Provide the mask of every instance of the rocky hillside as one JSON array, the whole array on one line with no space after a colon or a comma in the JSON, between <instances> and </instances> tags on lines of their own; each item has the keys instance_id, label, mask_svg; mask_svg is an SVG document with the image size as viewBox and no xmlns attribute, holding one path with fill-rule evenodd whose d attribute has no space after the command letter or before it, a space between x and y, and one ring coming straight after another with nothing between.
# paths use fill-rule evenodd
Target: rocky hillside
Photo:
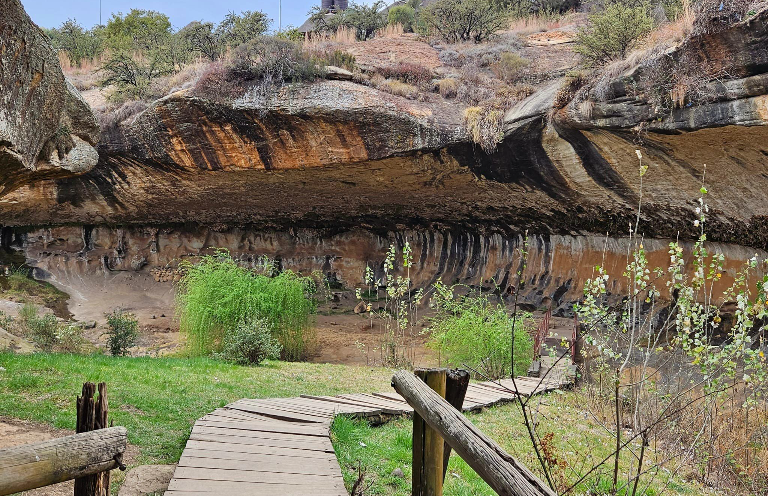
<instances>
[{"instance_id":1,"label":"rocky hillside","mask_svg":"<svg viewBox=\"0 0 768 496\"><path fill-rule=\"evenodd\" d=\"M52 51L15 0L0 7L2 37L0 151L4 190L0 202L4 246L24 247L39 261L56 256L97 268L136 270L168 263L211 246L227 246L240 253L269 253L293 262L298 267L319 268L353 285L356 272L338 267L380 257L387 240L420 239L425 281L444 274L484 284L505 279L513 268L505 257L478 271L478 257L487 260L490 247L512 254L523 230L541 236L541 257L558 245L580 260L571 247L592 245L593 234L625 235L642 199L641 231L649 238L696 237L692 221L705 169L711 212L710 240L762 248L768 246L768 54L768 9L722 32L690 38L680 46L611 68L593 82L556 78L506 113L504 138L494 153L485 153L471 141L462 121L461 108L445 102L423 102L396 96L350 81L326 81L288 86L265 100L244 97L221 103L204 99L185 89L156 101L135 118L101 131L96 165L94 120L60 74ZM708 67L697 76L696 98L681 98L682 106L659 97L655 82L693 67ZM563 290L563 280L541 292L538 300ZM637 149L649 169L641 187ZM346 249L335 244L347 239Z\"/></svg>"}]
</instances>

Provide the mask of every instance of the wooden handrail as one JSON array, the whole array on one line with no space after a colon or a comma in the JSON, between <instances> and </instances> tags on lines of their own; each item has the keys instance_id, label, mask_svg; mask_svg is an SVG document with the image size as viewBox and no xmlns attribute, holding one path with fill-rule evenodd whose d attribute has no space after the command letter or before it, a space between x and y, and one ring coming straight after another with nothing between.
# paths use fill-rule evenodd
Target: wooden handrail
<instances>
[{"instance_id":1,"label":"wooden handrail","mask_svg":"<svg viewBox=\"0 0 768 496\"><path fill-rule=\"evenodd\" d=\"M487 437L462 414L411 372L401 370L395 373L392 380L393 387L431 428L436 430L443 438L489 485L494 491L503 496L556 496L556 493L537 477L525 466L503 450L497 443Z\"/></svg>"},{"instance_id":2,"label":"wooden handrail","mask_svg":"<svg viewBox=\"0 0 768 496\"><path fill-rule=\"evenodd\" d=\"M0 450L0 496L12 494L122 467L122 456L126 449L127 441L127 431L125 427L111 427L77 434L41 442Z\"/></svg>"}]
</instances>

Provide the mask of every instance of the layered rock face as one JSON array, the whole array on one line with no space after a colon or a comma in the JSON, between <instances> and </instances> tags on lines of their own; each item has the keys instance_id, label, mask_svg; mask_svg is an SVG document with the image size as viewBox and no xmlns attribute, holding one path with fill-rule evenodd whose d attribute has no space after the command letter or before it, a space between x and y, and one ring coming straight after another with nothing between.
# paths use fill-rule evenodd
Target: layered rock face
<instances>
[{"instance_id":1,"label":"layered rock face","mask_svg":"<svg viewBox=\"0 0 768 496\"><path fill-rule=\"evenodd\" d=\"M465 285L464 290L479 289L498 292L511 302L516 294L521 307L532 310L551 306L557 316L573 316L572 302L579 300L586 280L595 277L595 265L603 265L610 274L617 276L609 290L616 294L626 294L625 281L619 276L624 270L632 244L628 240L595 236L532 236L528 238L525 265L522 257L523 238L469 233L408 230L379 236L361 228L335 234L309 229L278 231L231 229L220 231L203 228L181 230L148 228L60 227L35 230L3 239L5 245L21 247L38 270L36 276L50 279L73 294L88 292L86 280L96 273L145 272L167 288L182 275L177 266L183 260L192 260L223 247L244 264L256 267L262 254L271 254L281 267L305 273L322 273L331 286L349 288L364 286L365 266L372 267L378 279L383 277L383 260L392 243L400 251L406 240L412 248L413 266L408 273L415 287L427 288L436 281ZM714 289L717 295L733 283L736 274L752 256L768 259L768 252L733 245L713 243L709 250L726 256L724 275ZM668 241L644 240L649 267L666 269L669 263ZM690 258L692 243L685 243L686 257ZM666 286L660 279L657 284L662 292ZM396 269L406 275L398 261Z\"/></svg>"},{"instance_id":2,"label":"layered rock face","mask_svg":"<svg viewBox=\"0 0 768 496\"><path fill-rule=\"evenodd\" d=\"M535 241L526 297L534 307L551 298L563 313L602 256L602 233L618 238L627 234L642 204L639 229L664 267L666 238L694 239L699 233L693 222L703 182L709 189L709 240L761 248L768 246L768 113L766 109L768 14L768 9L723 32L690 39L682 46L605 77L596 85L580 89L565 103L563 82L552 83L510 111L505 118L505 136L495 153L487 154L471 143L462 123L461 109L453 103L411 101L347 81L330 81L286 87L269 99L247 94L234 102L218 103L184 90L157 101L139 115L102 132L98 164L90 170L87 161L57 177L3 181L14 186L0 197L4 244L22 249L44 269L53 274L125 270L145 272L220 245L247 259L262 254L279 257L286 266L307 270L319 269L345 285L356 285L367 261L381 261L388 243L408 239L415 248L420 286L437 279L511 291L516 246L526 230ZM666 110L636 88L652 68L673 69L694 57L718 74L706 76L699 92L710 97ZM35 164L47 140L28 140L28 155L18 154L18 164ZM615 238L610 244L610 262L620 273L627 242ZM751 257L756 250L721 245L737 264ZM14 122L13 135L24 136L24 122ZM641 182L638 149L648 170ZM732 76L725 83L716 75L726 72Z\"/></svg>"},{"instance_id":3,"label":"layered rock face","mask_svg":"<svg viewBox=\"0 0 768 496\"><path fill-rule=\"evenodd\" d=\"M56 53L45 35L29 18L18 0L4 0L0 5L0 195L9 192L23 184L29 184L44 178L65 177L91 170L99 160L95 147L99 132L94 116L75 88L65 80Z\"/></svg>"}]
</instances>

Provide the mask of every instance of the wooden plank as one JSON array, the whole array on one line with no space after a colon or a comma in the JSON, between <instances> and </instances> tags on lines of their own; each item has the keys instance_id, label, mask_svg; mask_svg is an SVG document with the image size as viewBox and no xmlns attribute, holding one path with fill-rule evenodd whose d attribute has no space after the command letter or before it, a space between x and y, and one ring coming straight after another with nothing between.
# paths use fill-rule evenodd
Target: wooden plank
<instances>
[{"instance_id":1,"label":"wooden plank","mask_svg":"<svg viewBox=\"0 0 768 496\"><path fill-rule=\"evenodd\" d=\"M248 411L283 420L298 422L329 423L329 417L312 415L295 412L288 412L265 407L252 405L245 403L234 403L230 408L246 411Z\"/></svg>"},{"instance_id":2,"label":"wooden plank","mask_svg":"<svg viewBox=\"0 0 768 496\"><path fill-rule=\"evenodd\" d=\"M263 439L295 441L306 443L309 445L318 444L324 445L329 439L328 436L309 436L305 435L280 433L264 431L246 431L210 426L204 426L195 424L191 433L205 435L220 435L234 438Z\"/></svg>"},{"instance_id":3,"label":"wooden plank","mask_svg":"<svg viewBox=\"0 0 768 496\"><path fill-rule=\"evenodd\" d=\"M290 477L291 473L278 473L222 469L177 467L173 480L184 479L192 479L198 481L216 481L283 484L294 484L312 487L330 485L335 481L339 481L343 484L343 479L340 473L331 475L310 475L304 474L300 477ZM169 489L173 488L169 484Z\"/></svg>"},{"instance_id":4,"label":"wooden plank","mask_svg":"<svg viewBox=\"0 0 768 496\"><path fill-rule=\"evenodd\" d=\"M326 458L332 450L318 450L280 446L266 446L250 444L240 444L195 440L191 440L187 442L185 450L189 450L210 453L214 456L225 456L226 453L239 454L268 454L274 456L289 456L301 458Z\"/></svg>"},{"instance_id":5,"label":"wooden plank","mask_svg":"<svg viewBox=\"0 0 768 496\"><path fill-rule=\"evenodd\" d=\"M206 493L218 495L257 496L279 495L284 496L349 496L342 482L329 481L325 484L296 484L289 480L279 483L268 483L256 484L245 482L240 482L205 480L173 479L169 485L166 495L178 492Z\"/></svg>"},{"instance_id":6,"label":"wooden plank","mask_svg":"<svg viewBox=\"0 0 768 496\"><path fill-rule=\"evenodd\" d=\"M217 451L205 449L196 449L188 447L184 451L182 458L187 457L232 460L259 462L270 461L275 458L277 461L286 460L291 460L297 463L313 464L316 460L318 463L335 461L335 457L333 453L305 452L310 454L314 453L318 456L302 456L294 452L298 451L292 449L293 453L282 453L278 451L270 451L263 453L249 453L225 451Z\"/></svg>"},{"instance_id":7,"label":"wooden plank","mask_svg":"<svg viewBox=\"0 0 768 496\"><path fill-rule=\"evenodd\" d=\"M206 427L225 428L233 430L237 430L291 434L321 437L328 437L328 428L320 424L292 424L288 423L284 425L280 424L263 424L255 423L219 421L213 420L208 421L200 420L195 425L202 427Z\"/></svg>"},{"instance_id":8,"label":"wooden plank","mask_svg":"<svg viewBox=\"0 0 768 496\"><path fill-rule=\"evenodd\" d=\"M320 417L329 417L337 413L331 406L321 408L308 405L301 405L295 404L282 400L278 401L252 400L243 399L240 404L246 404L288 412L303 413Z\"/></svg>"},{"instance_id":9,"label":"wooden plank","mask_svg":"<svg viewBox=\"0 0 768 496\"><path fill-rule=\"evenodd\" d=\"M358 413L356 412L362 408L358 405L345 404L338 401L328 401L305 397L301 397L302 402L287 402L281 407L299 411L306 410L308 411L312 410L323 413L328 416L333 416L342 413Z\"/></svg>"},{"instance_id":10,"label":"wooden plank","mask_svg":"<svg viewBox=\"0 0 768 496\"><path fill-rule=\"evenodd\" d=\"M308 443L304 440L298 439L289 440L283 439L255 438L227 436L219 434L214 435L197 433L194 433L190 436L190 440L216 442L220 442L228 444L255 445L267 447L286 448L294 448L306 450L333 452L333 447L329 439L326 444L314 443Z\"/></svg>"},{"instance_id":11,"label":"wooden plank","mask_svg":"<svg viewBox=\"0 0 768 496\"><path fill-rule=\"evenodd\" d=\"M373 415L383 413L381 409L379 408L350 399L340 397L308 396L305 397L320 401L324 401L333 404L345 405L350 408L350 413L366 414Z\"/></svg>"},{"instance_id":12,"label":"wooden plank","mask_svg":"<svg viewBox=\"0 0 768 496\"><path fill-rule=\"evenodd\" d=\"M332 475L334 467L330 460L283 457L264 455L258 457L254 455L247 460L200 457L185 455L180 459L178 467L184 467L206 469L221 469L233 471L250 471L289 474L296 475Z\"/></svg>"}]
</instances>

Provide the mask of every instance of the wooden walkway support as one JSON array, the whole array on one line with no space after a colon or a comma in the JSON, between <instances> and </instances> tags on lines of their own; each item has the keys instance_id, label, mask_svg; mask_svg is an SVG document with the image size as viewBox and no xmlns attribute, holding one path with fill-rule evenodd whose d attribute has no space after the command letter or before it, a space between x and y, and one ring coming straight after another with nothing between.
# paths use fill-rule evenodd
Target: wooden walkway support
<instances>
[{"instance_id":1,"label":"wooden walkway support","mask_svg":"<svg viewBox=\"0 0 768 496\"><path fill-rule=\"evenodd\" d=\"M236 494L240 496L276 494L282 496L348 496L330 438L330 427L334 416L341 414L382 422L395 416L410 415L415 410L395 391L369 394L346 394L335 396L318 396L306 395L290 398L242 399L218 409L199 419L195 424L165 496L194 496ZM467 412L513 400L516 396L512 379L468 384L464 398L452 398L451 403ZM516 378L517 393L525 396L542 393L567 386L572 382L566 375L557 374L557 380L548 378L544 381L528 378ZM443 446L443 471L448 450Z\"/></svg>"},{"instance_id":2,"label":"wooden walkway support","mask_svg":"<svg viewBox=\"0 0 768 496\"><path fill-rule=\"evenodd\" d=\"M486 436L435 391L409 371L397 371L393 377L393 387L415 409L416 413L450 445L489 485L494 491L503 496L557 496L554 492L523 465L505 452L499 445ZM434 495L441 496L442 484L439 485L440 493L435 490ZM439 456L442 461L442 453L431 455Z\"/></svg>"},{"instance_id":3,"label":"wooden walkway support","mask_svg":"<svg viewBox=\"0 0 768 496\"><path fill-rule=\"evenodd\" d=\"M127 430L123 427L113 427L30 444L0 450L0 496L7 495L111 470L121 466L117 459L125 452L127 441Z\"/></svg>"}]
</instances>

